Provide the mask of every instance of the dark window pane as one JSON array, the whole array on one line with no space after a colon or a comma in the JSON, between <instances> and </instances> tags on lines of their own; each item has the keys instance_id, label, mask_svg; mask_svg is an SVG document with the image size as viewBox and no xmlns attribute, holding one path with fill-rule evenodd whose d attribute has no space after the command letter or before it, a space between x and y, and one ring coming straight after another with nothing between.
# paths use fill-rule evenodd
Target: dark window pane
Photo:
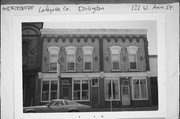
<instances>
[{"instance_id":1,"label":"dark window pane","mask_svg":"<svg viewBox=\"0 0 180 119\"><path fill-rule=\"evenodd\" d=\"M68 70L74 70L74 62L68 62Z\"/></svg>"},{"instance_id":2,"label":"dark window pane","mask_svg":"<svg viewBox=\"0 0 180 119\"><path fill-rule=\"evenodd\" d=\"M74 98L73 96L74 100L80 100L80 80L74 80Z\"/></svg>"},{"instance_id":3,"label":"dark window pane","mask_svg":"<svg viewBox=\"0 0 180 119\"><path fill-rule=\"evenodd\" d=\"M56 71L57 69L57 63L50 63L50 71Z\"/></svg>"},{"instance_id":4,"label":"dark window pane","mask_svg":"<svg viewBox=\"0 0 180 119\"><path fill-rule=\"evenodd\" d=\"M82 100L87 100L89 96L88 95L88 83L89 85L88 80L82 80Z\"/></svg>"},{"instance_id":5,"label":"dark window pane","mask_svg":"<svg viewBox=\"0 0 180 119\"><path fill-rule=\"evenodd\" d=\"M120 69L119 64L119 62L115 62L114 60L113 65L113 70L119 70Z\"/></svg>"},{"instance_id":6,"label":"dark window pane","mask_svg":"<svg viewBox=\"0 0 180 119\"><path fill-rule=\"evenodd\" d=\"M85 62L85 70L91 70L91 62Z\"/></svg>"},{"instance_id":7,"label":"dark window pane","mask_svg":"<svg viewBox=\"0 0 180 119\"><path fill-rule=\"evenodd\" d=\"M56 99L57 99L57 81L51 81L51 100Z\"/></svg>"},{"instance_id":8,"label":"dark window pane","mask_svg":"<svg viewBox=\"0 0 180 119\"><path fill-rule=\"evenodd\" d=\"M130 62L130 69L137 69L136 64L136 62Z\"/></svg>"},{"instance_id":9,"label":"dark window pane","mask_svg":"<svg viewBox=\"0 0 180 119\"><path fill-rule=\"evenodd\" d=\"M42 101L48 101L49 99L49 81L43 81L42 94Z\"/></svg>"}]
</instances>

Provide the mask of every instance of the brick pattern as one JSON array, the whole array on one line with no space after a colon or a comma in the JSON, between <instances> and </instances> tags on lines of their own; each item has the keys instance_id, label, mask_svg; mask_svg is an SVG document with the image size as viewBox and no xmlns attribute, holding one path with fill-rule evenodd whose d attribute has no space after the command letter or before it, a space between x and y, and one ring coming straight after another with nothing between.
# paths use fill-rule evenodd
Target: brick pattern
<instances>
[{"instance_id":1,"label":"brick pattern","mask_svg":"<svg viewBox=\"0 0 180 119\"><path fill-rule=\"evenodd\" d=\"M109 47L114 46L119 46L121 47L120 62L121 68L120 72L126 72L130 71L129 68L129 62L127 48L129 46L136 46L139 48L137 54L137 58L138 70L136 71L140 71L142 72L147 70L146 67L146 63L145 46L147 45L144 45L146 39L146 35L136 35L128 34L130 35L124 34L126 35L112 34L107 35L109 34L104 35L102 34L96 35L92 34L85 34L81 35L79 34L73 35L69 34L55 35L51 35L45 34L47 35L42 35L43 45L43 50L42 55L43 53L42 62L42 72L48 72L49 64L48 66L49 60L49 54L47 49L51 46L56 46L60 47L59 59L58 59L61 63L61 72L66 72L66 54L65 47L68 46L74 46L77 48L76 55L76 72L84 72L83 67L83 54L82 47L85 46L90 46L94 47L93 54L93 72L100 72L100 51L99 53L100 48L99 41L102 40L103 46L103 56L102 58L103 62L104 72L112 72L111 65L111 56L110 52Z\"/></svg>"}]
</instances>

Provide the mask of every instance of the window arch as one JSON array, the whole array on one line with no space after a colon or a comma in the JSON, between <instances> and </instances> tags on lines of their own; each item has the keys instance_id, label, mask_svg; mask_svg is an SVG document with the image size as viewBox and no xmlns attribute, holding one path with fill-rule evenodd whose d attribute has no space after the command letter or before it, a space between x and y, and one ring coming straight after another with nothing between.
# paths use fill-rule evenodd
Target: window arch
<instances>
[{"instance_id":1,"label":"window arch","mask_svg":"<svg viewBox=\"0 0 180 119\"><path fill-rule=\"evenodd\" d=\"M129 57L129 69L132 70L137 70L138 69L137 64L137 57L138 47L136 46L131 46L127 47L127 49Z\"/></svg>"},{"instance_id":2,"label":"window arch","mask_svg":"<svg viewBox=\"0 0 180 119\"><path fill-rule=\"evenodd\" d=\"M119 71L120 69L120 57L121 47L119 46L112 46L111 48L110 46L111 58L111 65L112 63L111 67L112 65L112 70L115 71Z\"/></svg>"},{"instance_id":3,"label":"window arch","mask_svg":"<svg viewBox=\"0 0 180 119\"><path fill-rule=\"evenodd\" d=\"M92 61L93 57L92 59L93 55L93 49L95 49L91 46L85 46L81 49L83 50L83 55L84 63L83 67L84 65L84 70L87 71L91 71L93 68L93 62Z\"/></svg>"}]
</instances>

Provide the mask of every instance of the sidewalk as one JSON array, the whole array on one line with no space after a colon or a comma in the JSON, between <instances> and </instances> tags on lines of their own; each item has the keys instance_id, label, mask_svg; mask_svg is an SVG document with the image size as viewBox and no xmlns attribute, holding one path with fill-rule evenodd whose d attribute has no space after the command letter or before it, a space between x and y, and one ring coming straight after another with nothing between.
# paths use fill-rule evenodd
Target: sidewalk
<instances>
[{"instance_id":1,"label":"sidewalk","mask_svg":"<svg viewBox=\"0 0 180 119\"><path fill-rule=\"evenodd\" d=\"M116 108L112 108L112 111L154 111L158 110L158 107L156 106L152 106L154 107L124 107ZM111 109L109 108L95 108L97 109L93 109L90 111L95 112L100 111L98 112L107 111L111 111Z\"/></svg>"}]
</instances>

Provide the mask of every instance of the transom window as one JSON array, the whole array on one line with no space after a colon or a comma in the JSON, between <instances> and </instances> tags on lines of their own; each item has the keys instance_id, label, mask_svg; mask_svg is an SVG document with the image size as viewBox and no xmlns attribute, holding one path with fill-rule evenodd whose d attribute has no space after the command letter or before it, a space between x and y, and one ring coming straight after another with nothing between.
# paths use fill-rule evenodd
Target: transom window
<instances>
[{"instance_id":1,"label":"transom window","mask_svg":"<svg viewBox=\"0 0 180 119\"><path fill-rule=\"evenodd\" d=\"M147 79L136 78L132 80L134 81L131 83L133 83L132 87L133 85L132 91L133 89L132 93L133 91L133 99L136 100L147 100L148 98L147 83Z\"/></svg>"},{"instance_id":2,"label":"transom window","mask_svg":"<svg viewBox=\"0 0 180 119\"><path fill-rule=\"evenodd\" d=\"M112 70L115 71L119 71L120 69L120 57L121 47L119 46L112 46L111 48L110 46L111 56Z\"/></svg>"},{"instance_id":3,"label":"transom window","mask_svg":"<svg viewBox=\"0 0 180 119\"><path fill-rule=\"evenodd\" d=\"M75 64L76 60L75 62L76 56L76 47L72 46L68 46L67 48L66 46L67 60L67 70L70 71L75 71Z\"/></svg>"},{"instance_id":4,"label":"transom window","mask_svg":"<svg viewBox=\"0 0 180 119\"><path fill-rule=\"evenodd\" d=\"M41 99L42 103L44 100L45 102L55 99L59 98L58 97L58 80L42 80L42 85L41 89L42 87L41 92Z\"/></svg>"},{"instance_id":5,"label":"transom window","mask_svg":"<svg viewBox=\"0 0 180 119\"><path fill-rule=\"evenodd\" d=\"M84 70L87 71L91 71L92 69L93 64L92 63L92 57L93 47L89 46L85 46L81 49L83 49L84 59Z\"/></svg>"},{"instance_id":6,"label":"transom window","mask_svg":"<svg viewBox=\"0 0 180 119\"><path fill-rule=\"evenodd\" d=\"M109 79L105 79L105 98L107 101L110 100L120 100L120 90L119 86L120 88L119 84L119 80L115 78L107 78Z\"/></svg>"},{"instance_id":7,"label":"transom window","mask_svg":"<svg viewBox=\"0 0 180 119\"><path fill-rule=\"evenodd\" d=\"M128 50L129 58L129 66L130 70L137 70L137 55L138 47L134 46L130 46L126 49Z\"/></svg>"},{"instance_id":8,"label":"transom window","mask_svg":"<svg viewBox=\"0 0 180 119\"><path fill-rule=\"evenodd\" d=\"M73 82L73 100L80 101L88 101L90 97L89 81L88 79L79 78L81 79L78 78L76 79L74 79Z\"/></svg>"},{"instance_id":9,"label":"transom window","mask_svg":"<svg viewBox=\"0 0 180 119\"><path fill-rule=\"evenodd\" d=\"M49 71L57 71L57 64L58 60L59 50L60 48L56 46L52 46L48 48L49 56Z\"/></svg>"}]
</instances>

